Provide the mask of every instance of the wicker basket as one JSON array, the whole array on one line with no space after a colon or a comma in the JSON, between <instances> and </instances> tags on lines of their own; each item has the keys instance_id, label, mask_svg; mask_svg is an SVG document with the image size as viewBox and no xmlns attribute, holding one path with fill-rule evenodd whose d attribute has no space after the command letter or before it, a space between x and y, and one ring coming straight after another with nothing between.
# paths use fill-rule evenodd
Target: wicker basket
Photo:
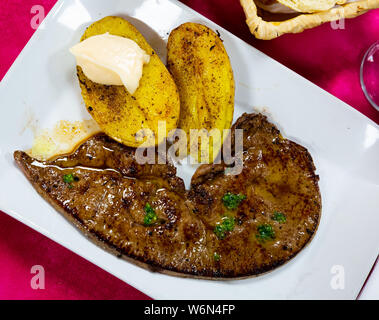
<instances>
[{"instance_id":1,"label":"wicker basket","mask_svg":"<svg viewBox=\"0 0 379 320\"><path fill-rule=\"evenodd\" d=\"M258 39L269 40L280 36L287 33L298 33L310 28L315 27L324 23L339 20L343 18L352 18L364 13L371 9L379 8L379 0L361 0L337 6L327 11L308 14L271 14L258 8L253 0L240 0L242 6L245 12L247 19L246 21L252 34Z\"/></svg>"}]
</instances>

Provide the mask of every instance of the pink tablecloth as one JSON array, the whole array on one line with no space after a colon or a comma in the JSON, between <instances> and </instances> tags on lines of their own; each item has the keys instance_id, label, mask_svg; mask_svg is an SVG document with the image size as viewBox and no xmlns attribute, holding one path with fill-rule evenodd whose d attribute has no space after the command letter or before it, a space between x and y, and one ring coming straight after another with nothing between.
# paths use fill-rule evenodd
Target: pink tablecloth
<instances>
[{"instance_id":1,"label":"pink tablecloth","mask_svg":"<svg viewBox=\"0 0 379 320\"><path fill-rule=\"evenodd\" d=\"M352 20L347 20L343 30L333 30L329 24L295 35L287 35L272 41L259 41L252 38L244 21L244 15L238 0L182 0L186 4L248 42L254 46L336 96L379 124L379 113L372 108L366 100L360 88L359 77L359 65L365 51L374 42L379 39L379 10L375 10ZM71 252L0 212L0 298L61 299L140 299L148 297L122 282ZM0 9L0 39L1 43L0 58L0 78L1 80L34 31L30 26L31 9L35 4L42 5L47 13L55 3L55 0L1 0ZM31 275L30 270L33 265L43 265L46 275L46 286L44 290L33 290L30 285Z\"/></svg>"}]
</instances>

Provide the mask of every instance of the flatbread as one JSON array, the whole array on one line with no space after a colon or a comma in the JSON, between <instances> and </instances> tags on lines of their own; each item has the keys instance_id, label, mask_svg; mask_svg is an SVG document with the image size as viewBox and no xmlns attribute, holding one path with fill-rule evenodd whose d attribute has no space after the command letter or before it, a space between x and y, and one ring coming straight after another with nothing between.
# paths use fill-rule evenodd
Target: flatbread
<instances>
[{"instance_id":1,"label":"flatbread","mask_svg":"<svg viewBox=\"0 0 379 320\"><path fill-rule=\"evenodd\" d=\"M332 8L337 4L342 4L346 3L346 0L277 0L279 3L294 10L295 11L303 13L310 13L324 11L328 10Z\"/></svg>"},{"instance_id":2,"label":"flatbread","mask_svg":"<svg viewBox=\"0 0 379 320\"><path fill-rule=\"evenodd\" d=\"M256 6L268 12L272 13L276 13L287 14L296 13L296 11L282 4L275 0L255 0Z\"/></svg>"},{"instance_id":3,"label":"flatbread","mask_svg":"<svg viewBox=\"0 0 379 320\"><path fill-rule=\"evenodd\" d=\"M335 7L327 11L318 12L309 14L302 14L290 19L282 21L266 21L257 14L257 6L254 0L240 0L246 16L246 21L252 34L259 39L268 40L273 39L287 33L299 33L307 29L315 27L324 23L338 20L344 18L353 18L362 14L371 9L379 8L379 0L363 0L351 2Z\"/></svg>"}]
</instances>

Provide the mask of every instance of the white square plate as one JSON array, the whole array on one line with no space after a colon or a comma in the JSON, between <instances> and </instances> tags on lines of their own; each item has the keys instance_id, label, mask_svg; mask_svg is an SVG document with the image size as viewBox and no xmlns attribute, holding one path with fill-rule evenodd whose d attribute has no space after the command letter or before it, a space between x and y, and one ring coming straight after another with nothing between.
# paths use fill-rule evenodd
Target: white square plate
<instances>
[{"instance_id":1,"label":"white square plate","mask_svg":"<svg viewBox=\"0 0 379 320\"><path fill-rule=\"evenodd\" d=\"M0 118L0 209L154 298L163 299L289 299L301 298L332 299L355 299L378 253L379 243L379 169L379 127L374 123L347 105L255 49L177 1L165 0L64 0L57 3L41 25L1 83L0 92L0 104L4 114ZM210 281L178 278L150 272L112 256L91 243L38 195L14 163L12 155L14 150L30 148L33 138L32 127L44 128L59 120L77 120L89 117L83 105L75 72L75 61L67 49L78 42L87 25L107 15L120 15L128 18L138 27L163 59L165 55L165 41L172 29L184 22L200 22L220 32L232 63L236 82L236 102L235 119L244 112L252 112L254 108L265 111L273 122L278 124L284 135L306 146L313 156L320 179L320 186L323 199L323 212L318 232L311 244L289 263L271 273L252 279L233 281ZM335 275L344 278L343 289L335 289Z\"/></svg>"}]
</instances>

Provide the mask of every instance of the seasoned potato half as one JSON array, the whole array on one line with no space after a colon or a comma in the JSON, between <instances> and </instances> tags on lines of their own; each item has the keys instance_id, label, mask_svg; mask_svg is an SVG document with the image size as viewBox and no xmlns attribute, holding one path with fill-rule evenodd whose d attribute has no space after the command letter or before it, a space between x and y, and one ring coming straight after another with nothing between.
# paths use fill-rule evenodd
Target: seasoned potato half
<instances>
[{"instance_id":1,"label":"seasoned potato half","mask_svg":"<svg viewBox=\"0 0 379 320\"><path fill-rule=\"evenodd\" d=\"M168 41L168 67L178 87L181 101L181 112L178 126L189 134L191 129L205 129L212 134L212 128L221 130L230 128L232 122L234 109L234 95L235 89L232 69L228 56L221 40L218 35L206 26L194 23L185 23L171 32ZM200 158L213 161L219 152L224 138L222 134L219 138L215 136L209 139L210 143L202 142L198 154L190 152L194 158L200 160ZM199 138L193 135L188 140L188 148L191 149L191 145L198 143ZM212 139L215 149L212 148Z\"/></svg>"},{"instance_id":2,"label":"seasoned potato half","mask_svg":"<svg viewBox=\"0 0 379 320\"><path fill-rule=\"evenodd\" d=\"M142 143L136 140L135 136L140 129L149 129L154 133L154 137L144 138L145 143L149 139L151 145L160 143L170 130L177 128L180 111L180 103L178 91L174 81L170 74L155 52L136 28L126 20L119 17L106 17L88 27L81 40L82 41L92 36L108 32L113 35L125 37L135 41L150 57L150 62L143 67L143 74L138 88L134 95L129 94L124 86L108 86L95 83L86 77L80 67L77 68L82 95L86 106L92 116L106 134L118 141L128 146L137 147ZM166 133L161 134L158 141L158 121L166 121Z\"/></svg>"}]
</instances>

